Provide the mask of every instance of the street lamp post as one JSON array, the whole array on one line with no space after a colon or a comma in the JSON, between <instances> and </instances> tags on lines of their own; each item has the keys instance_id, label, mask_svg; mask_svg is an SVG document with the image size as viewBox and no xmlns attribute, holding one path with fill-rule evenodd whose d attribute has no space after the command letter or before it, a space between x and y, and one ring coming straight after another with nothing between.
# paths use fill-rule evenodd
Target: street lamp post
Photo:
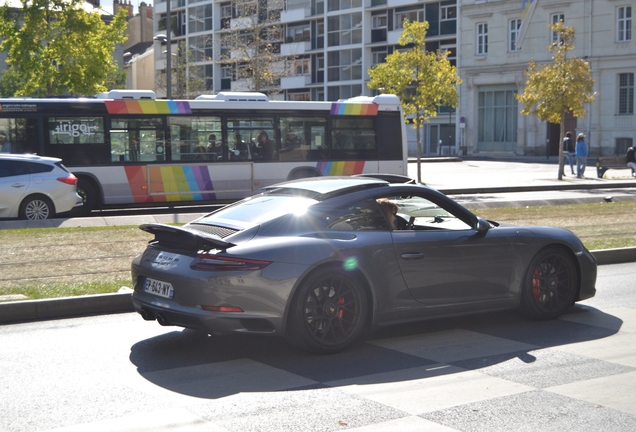
<instances>
[{"instance_id":1,"label":"street lamp post","mask_svg":"<svg viewBox=\"0 0 636 432\"><path fill-rule=\"evenodd\" d=\"M171 80L171 36L171 0L167 0L166 13L166 35L160 34L155 36L153 39L162 42L166 42L167 46L166 53L166 99L172 99L172 93L171 89L172 85Z\"/></svg>"}]
</instances>

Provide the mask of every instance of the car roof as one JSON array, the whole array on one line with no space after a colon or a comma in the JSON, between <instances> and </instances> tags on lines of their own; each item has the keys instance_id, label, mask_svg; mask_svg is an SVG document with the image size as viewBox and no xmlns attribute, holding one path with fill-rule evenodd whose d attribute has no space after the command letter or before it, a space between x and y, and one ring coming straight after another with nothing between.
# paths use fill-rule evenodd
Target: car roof
<instances>
[{"instance_id":1,"label":"car roof","mask_svg":"<svg viewBox=\"0 0 636 432\"><path fill-rule=\"evenodd\" d=\"M268 186L262 189L271 192L297 194L310 197L314 199L321 200L334 196L361 190L371 189L388 185L387 181L375 178L359 177L341 177L330 176L326 177L315 177L290 181Z\"/></svg>"},{"instance_id":2,"label":"car roof","mask_svg":"<svg viewBox=\"0 0 636 432\"><path fill-rule=\"evenodd\" d=\"M46 157L40 156L33 154L24 154L4 153L0 153L0 158L6 160L20 160L38 162L47 162L51 163L60 162L62 159L51 157Z\"/></svg>"}]
</instances>

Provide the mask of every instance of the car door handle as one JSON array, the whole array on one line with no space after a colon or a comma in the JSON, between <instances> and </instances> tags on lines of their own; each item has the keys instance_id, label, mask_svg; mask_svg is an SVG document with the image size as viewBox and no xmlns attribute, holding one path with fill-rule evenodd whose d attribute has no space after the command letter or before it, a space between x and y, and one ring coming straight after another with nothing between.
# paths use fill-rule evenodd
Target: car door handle
<instances>
[{"instance_id":1,"label":"car door handle","mask_svg":"<svg viewBox=\"0 0 636 432\"><path fill-rule=\"evenodd\" d=\"M402 258L408 260L413 260L425 258L425 254L423 253L405 253L401 255Z\"/></svg>"},{"instance_id":2,"label":"car door handle","mask_svg":"<svg viewBox=\"0 0 636 432\"><path fill-rule=\"evenodd\" d=\"M17 184L13 184L12 187L14 188L18 188L25 187L25 184L21 184L15 183Z\"/></svg>"}]
</instances>

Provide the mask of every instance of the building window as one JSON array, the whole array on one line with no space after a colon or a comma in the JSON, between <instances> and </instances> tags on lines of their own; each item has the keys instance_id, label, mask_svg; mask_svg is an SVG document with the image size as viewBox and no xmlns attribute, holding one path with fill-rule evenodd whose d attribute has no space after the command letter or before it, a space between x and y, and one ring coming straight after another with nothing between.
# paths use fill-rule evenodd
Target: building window
<instances>
[{"instance_id":1,"label":"building window","mask_svg":"<svg viewBox=\"0 0 636 432\"><path fill-rule=\"evenodd\" d=\"M516 151L517 141L517 122L518 110L517 101L514 95L516 90L498 89L480 91L478 95L478 149L482 152L512 152Z\"/></svg>"},{"instance_id":2,"label":"building window","mask_svg":"<svg viewBox=\"0 0 636 432\"><path fill-rule=\"evenodd\" d=\"M619 100L618 115L634 115L634 73L624 73L619 75Z\"/></svg>"},{"instance_id":3,"label":"building window","mask_svg":"<svg viewBox=\"0 0 636 432\"><path fill-rule=\"evenodd\" d=\"M331 82L335 81L358 80L362 78L362 49L356 49L328 52L328 81Z\"/></svg>"},{"instance_id":4,"label":"building window","mask_svg":"<svg viewBox=\"0 0 636 432\"><path fill-rule=\"evenodd\" d=\"M258 10L258 6L257 1L249 0L240 0L236 2L236 17L248 17L255 16Z\"/></svg>"},{"instance_id":5,"label":"building window","mask_svg":"<svg viewBox=\"0 0 636 432\"><path fill-rule=\"evenodd\" d=\"M358 8L362 6L362 0L328 0L328 11L331 12L331 11L344 10L352 8Z\"/></svg>"},{"instance_id":6,"label":"building window","mask_svg":"<svg viewBox=\"0 0 636 432\"><path fill-rule=\"evenodd\" d=\"M488 25L485 23L481 23L477 25L477 48L476 55L486 55L488 52Z\"/></svg>"},{"instance_id":7,"label":"building window","mask_svg":"<svg viewBox=\"0 0 636 432\"><path fill-rule=\"evenodd\" d=\"M306 58L304 59L300 58L302 59L298 59L294 60L293 73L294 77L295 76L309 75L311 73L310 64L310 59Z\"/></svg>"},{"instance_id":8,"label":"building window","mask_svg":"<svg viewBox=\"0 0 636 432\"><path fill-rule=\"evenodd\" d=\"M189 38L189 47L191 50L193 56L192 61L196 62L213 61L212 35L202 35Z\"/></svg>"},{"instance_id":9,"label":"building window","mask_svg":"<svg viewBox=\"0 0 636 432\"><path fill-rule=\"evenodd\" d=\"M331 17L328 17L328 46L336 46L362 43L362 15L359 11L358 13L340 15Z\"/></svg>"},{"instance_id":10,"label":"building window","mask_svg":"<svg viewBox=\"0 0 636 432\"><path fill-rule=\"evenodd\" d=\"M288 26L286 34L286 43L301 42L310 41L310 25L303 25L301 26Z\"/></svg>"},{"instance_id":11,"label":"building window","mask_svg":"<svg viewBox=\"0 0 636 432\"><path fill-rule=\"evenodd\" d=\"M564 14L553 14L551 17L551 22L553 25L558 23L560 22L564 22ZM552 31L551 34L551 43L561 43L561 41L560 37L556 32Z\"/></svg>"},{"instance_id":12,"label":"building window","mask_svg":"<svg viewBox=\"0 0 636 432\"><path fill-rule=\"evenodd\" d=\"M519 28L520 30L522 19L514 19L510 21L509 30L509 51L512 52L519 51L519 48L517 47L517 43L519 35Z\"/></svg>"},{"instance_id":13,"label":"building window","mask_svg":"<svg viewBox=\"0 0 636 432\"><path fill-rule=\"evenodd\" d=\"M624 42L631 41L632 14L632 10L631 6L626 6L617 8L617 42Z\"/></svg>"},{"instance_id":14,"label":"building window","mask_svg":"<svg viewBox=\"0 0 636 432\"><path fill-rule=\"evenodd\" d=\"M388 18L386 13L384 13L384 14L372 16L372 29L383 29L387 27L388 22Z\"/></svg>"},{"instance_id":15,"label":"building window","mask_svg":"<svg viewBox=\"0 0 636 432\"><path fill-rule=\"evenodd\" d=\"M387 55L387 47L383 47L379 48L376 48L372 49L372 65L375 65L380 64L385 62L385 59Z\"/></svg>"},{"instance_id":16,"label":"building window","mask_svg":"<svg viewBox=\"0 0 636 432\"><path fill-rule=\"evenodd\" d=\"M296 92L292 92L290 90L287 94L287 100L292 101L309 101L311 100L309 91Z\"/></svg>"},{"instance_id":17,"label":"building window","mask_svg":"<svg viewBox=\"0 0 636 432\"><path fill-rule=\"evenodd\" d=\"M417 9L415 10L408 10L404 11L396 10L395 15L395 29L399 29L403 28L403 24L405 20L409 19L409 22L424 22L424 9Z\"/></svg>"},{"instance_id":18,"label":"building window","mask_svg":"<svg viewBox=\"0 0 636 432\"><path fill-rule=\"evenodd\" d=\"M198 6L189 8L189 32L192 33L198 32L209 31L213 29L212 10L212 3L207 5Z\"/></svg>"},{"instance_id":19,"label":"building window","mask_svg":"<svg viewBox=\"0 0 636 432\"><path fill-rule=\"evenodd\" d=\"M440 21L452 21L456 20L457 16L457 9L456 5L449 5L447 6L441 6L440 9Z\"/></svg>"},{"instance_id":20,"label":"building window","mask_svg":"<svg viewBox=\"0 0 636 432\"><path fill-rule=\"evenodd\" d=\"M353 85L349 85L333 86L328 87L327 100L334 101L341 99L345 99L354 97L362 95L362 86L358 84Z\"/></svg>"}]
</instances>

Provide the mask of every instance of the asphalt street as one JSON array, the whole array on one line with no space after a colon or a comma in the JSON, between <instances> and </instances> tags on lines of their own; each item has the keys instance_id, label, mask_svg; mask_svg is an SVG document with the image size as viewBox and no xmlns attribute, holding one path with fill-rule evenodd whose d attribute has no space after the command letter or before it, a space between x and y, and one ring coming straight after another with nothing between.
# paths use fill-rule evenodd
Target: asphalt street
<instances>
[{"instance_id":1,"label":"asphalt street","mask_svg":"<svg viewBox=\"0 0 636 432\"><path fill-rule=\"evenodd\" d=\"M576 305L558 320L542 321L528 320L511 311L393 326L376 332L367 341L336 355L313 355L290 348L281 338L242 336L218 337L144 321L135 312L0 326L0 431L98 432L102 431L329 432L349 430L354 432L487 431L623 432L636 430L636 293L632 288L636 270L633 264L600 266L597 296Z\"/></svg>"}]
</instances>

